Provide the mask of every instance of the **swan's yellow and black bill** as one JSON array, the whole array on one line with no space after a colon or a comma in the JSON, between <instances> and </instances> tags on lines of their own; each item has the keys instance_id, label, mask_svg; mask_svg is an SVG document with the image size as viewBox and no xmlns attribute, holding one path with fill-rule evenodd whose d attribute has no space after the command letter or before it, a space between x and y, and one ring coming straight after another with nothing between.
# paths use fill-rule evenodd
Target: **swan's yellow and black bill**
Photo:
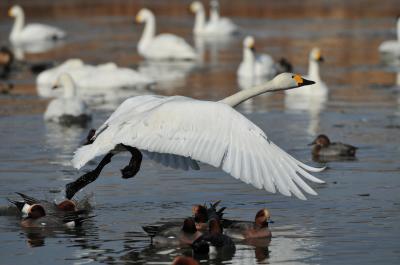
<instances>
[{"instance_id":1,"label":"swan's yellow and black bill","mask_svg":"<svg viewBox=\"0 0 400 265\"><path fill-rule=\"evenodd\" d=\"M311 85L316 83L313 81L302 78L301 75L296 74L293 78L296 82L298 86L299 87L307 85Z\"/></svg>"},{"instance_id":2,"label":"swan's yellow and black bill","mask_svg":"<svg viewBox=\"0 0 400 265\"><path fill-rule=\"evenodd\" d=\"M142 21L142 16L138 15L135 17L135 19L137 23L141 23Z\"/></svg>"},{"instance_id":3,"label":"swan's yellow and black bill","mask_svg":"<svg viewBox=\"0 0 400 265\"><path fill-rule=\"evenodd\" d=\"M8 11L8 16L12 17L13 16L12 13L12 9L11 7Z\"/></svg>"}]
</instances>

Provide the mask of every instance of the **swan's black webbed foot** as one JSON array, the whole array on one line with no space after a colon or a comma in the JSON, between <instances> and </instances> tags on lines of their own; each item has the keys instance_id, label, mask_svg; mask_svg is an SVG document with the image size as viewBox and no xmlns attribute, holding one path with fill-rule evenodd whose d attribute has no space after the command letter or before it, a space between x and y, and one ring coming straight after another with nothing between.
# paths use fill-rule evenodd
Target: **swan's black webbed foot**
<instances>
[{"instance_id":1,"label":"swan's black webbed foot","mask_svg":"<svg viewBox=\"0 0 400 265\"><path fill-rule=\"evenodd\" d=\"M94 139L92 139L96 132L96 130L95 129L91 129L86 137L86 141L82 144L84 145L88 145L93 143L94 141Z\"/></svg>"},{"instance_id":2,"label":"swan's black webbed foot","mask_svg":"<svg viewBox=\"0 0 400 265\"><path fill-rule=\"evenodd\" d=\"M142 161L142 155L140 151L137 148L125 145L122 145L125 149L131 153L131 158L129 164L121 170L122 176L122 178L126 179L134 177L138 172L140 170L140 166Z\"/></svg>"},{"instance_id":3,"label":"swan's black webbed foot","mask_svg":"<svg viewBox=\"0 0 400 265\"><path fill-rule=\"evenodd\" d=\"M80 190L86 186L90 183L96 180L100 174L104 166L111 162L111 159L113 155L112 153L108 153L101 161L95 169L87 173L86 173L73 182L67 184L66 187L66 198L71 200L73 196Z\"/></svg>"}]
</instances>

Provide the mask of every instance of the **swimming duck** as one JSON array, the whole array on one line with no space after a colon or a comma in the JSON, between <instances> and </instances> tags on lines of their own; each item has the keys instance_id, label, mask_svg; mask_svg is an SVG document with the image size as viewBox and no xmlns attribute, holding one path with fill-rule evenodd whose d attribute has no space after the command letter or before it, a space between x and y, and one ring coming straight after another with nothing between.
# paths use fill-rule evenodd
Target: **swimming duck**
<instances>
[{"instance_id":1,"label":"swimming duck","mask_svg":"<svg viewBox=\"0 0 400 265\"><path fill-rule=\"evenodd\" d=\"M223 234L223 230L220 224L220 221L216 219L209 220L209 231L198 238L192 243L192 248L195 254L207 254L211 252L223 253L226 254L230 253L234 253L236 249L235 245L232 239L228 236Z\"/></svg>"},{"instance_id":2,"label":"swimming duck","mask_svg":"<svg viewBox=\"0 0 400 265\"><path fill-rule=\"evenodd\" d=\"M11 70L11 66L12 66L14 60L14 56L10 49L7 49L9 48L3 46L3 47L0 48L0 78L3 79L7 78Z\"/></svg>"},{"instance_id":3,"label":"swimming duck","mask_svg":"<svg viewBox=\"0 0 400 265\"><path fill-rule=\"evenodd\" d=\"M210 203L210 207L206 207L205 205L195 205L192 207L192 211L193 217L196 223L196 226L197 230L202 231L206 231L208 228L208 221L212 219L216 219L221 220L223 216L223 212L226 208L227 207L223 207L218 210L217 211L217 207L221 201L218 201L214 203Z\"/></svg>"},{"instance_id":4,"label":"swimming duck","mask_svg":"<svg viewBox=\"0 0 400 265\"><path fill-rule=\"evenodd\" d=\"M203 234L196 229L196 225L193 218L186 218L181 226L176 226L176 223L169 223L159 226L142 226L143 230L151 237L152 243L158 246L165 246L169 245L180 246L186 246L190 245L198 238Z\"/></svg>"},{"instance_id":5,"label":"swimming duck","mask_svg":"<svg viewBox=\"0 0 400 265\"><path fill-rule=\"evenodd\" d=\"M27 217L21 221L21 226L28 228L47 227L51 228L58 227L76 227L81 225L85 221L93 216L87 217L83 217L76 213L72 212L61 216L51 215L46 214L46 212L43 206L39 204L32 204L27 211Z\"/></svg>"},{"instance_id":6,"label":"swimming duck","mask_svg":"<svg viewBox=\"0 0 400 265\"><path fill-rule=\"evenodd\" d=\"M65 213L66 212L73 212L78 210L77 203L77 202L72 200L66 199L60 202L61 203L49 202L51 201L37 199L22 193L17 192L15 193L19 195L22 197L23 201L17 201L9 199L7 200L10 202L14 204L23 215L28 215L28 212L32 205L39 204L46 209L44 210L50 214L53 214L61 212Z\"/></svg>"},{"instance_id":7,"label":"swimming duck","mask_svg":"<svg viewBox=\"0 0 400 265\"><path fill-rule=\"evenodd\" d=\"M155 35L156 27L154 14L148 9L145 8L140 10L136 17L136 21L139 23L145 23L144 31L139 41L138 46L138 53L147 59L158 60L193 60L197 58L197 55L194 49L182 38L172 34L165 34Z\"/></svg>"},{"instance_id":8,"label":"swimming duck","mask_svg":"<svg viewBox=\"0 0 400 265\"><path fill-rule=\"evenodd\" d=\"M341 142L335 143L336 142L331 143L329 139L326 135L321 134L317 136L317 137L313 142L308 145L313 145L312 151L312 155L314 156L331 157L353 157L355 156L357 147L355 147L351 145L340 143Z\"/></svg>"},{"instance_id":9,"label":"swimming duck","mask_svg":"<svg viewBox=\"0 0 400 265\"><path fill-rule=\"evenodd\" d=\"M84 125L91 120L91 114L86 105L84 101L77 97L76 86L74 81L70 75L66 73L62 73L58 78L55 84L54 89L61 87L64 91L63 97L52 100L49 104L44 114L44 119L47 121L56 122L68 126L72 124L77 124Z\"/></svg>"},{"instance_id":10,"label":"swimming duck","mask_svg":"<svg viewBox=\"0 0 400 265\"><path fill-rule=\"evenodd\" d=\"M233 221L225 219L222 221L222 225L225 229L225 234L233 238L237 239L241 239L266 238L271 238L272 234L268 227L268 223L270 222L270 212L265 208L258 211L255 217L254 222L242 221Z\"/></svg>"},{"instance_id":11,"label":"swimming duck","mask_svg":"<svg viewBox=\"0 0 400 265\"><path fill-rule=\"evenodd\" d=\"M199 265L199 263L194 259L190 257L181 256L177 256L173 261L172 265Z\"/></svg>"},{"instance_id":12,"label":"swimming duck","mask_svg":"<svg viewBox=\"0 0 400 265\"><path fill-rule=\"evenodd\" d=\"M29 43L41 41L52 41L64 38L67 34L63 31L55 27L36 23L32 24L24 25L25 16L22 7L18 5L15 5L10 8L8 13L10 17L14 17L15 21L10 34L9 38L12 43Z\"/></svg>"}]
</instances>

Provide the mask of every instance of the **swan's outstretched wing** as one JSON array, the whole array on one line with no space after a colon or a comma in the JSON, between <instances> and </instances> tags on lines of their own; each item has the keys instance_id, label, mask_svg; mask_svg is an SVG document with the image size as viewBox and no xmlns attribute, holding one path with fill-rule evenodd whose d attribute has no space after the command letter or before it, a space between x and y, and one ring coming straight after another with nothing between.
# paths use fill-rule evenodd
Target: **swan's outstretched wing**
<instances>
[{"instance_id":1,"label":"swan's outstretched wing","mask_svg":"<svg viewBox=\"0 0 400 265\"><path fill-rule=\"evenodd\" d=\"M72 161L75 167L80 168L90 160L97 156L105 154L121 143L154 153L169 154L189 158L221 168L232 176L258 188L264 188L268 191L275 192L276 188L283 194L289 197L292 193L301 199L306 199L299 188L310 194L316 195L315 191L306 184L301 177L319 183L324 182L310 175L307 171L317 172L323 170L308 166L296 160L269 140L262 130L238 112L224 103L203 101L182 97L141 96L129 99L122 104L99 129L92 144L79 148Z\"/></svg>"}]
</instances>

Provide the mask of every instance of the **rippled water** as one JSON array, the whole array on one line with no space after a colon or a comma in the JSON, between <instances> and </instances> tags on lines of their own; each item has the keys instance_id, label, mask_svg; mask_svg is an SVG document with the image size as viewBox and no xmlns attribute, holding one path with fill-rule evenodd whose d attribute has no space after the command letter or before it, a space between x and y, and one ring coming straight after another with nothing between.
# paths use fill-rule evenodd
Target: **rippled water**
<instances>
[{"instance_id":1,"label":"rippled water","mask_svg":"<svg viewBox=\"0 0 400 265\"><path fill-rule=\"evenodd\" d=\"M240 1L227 8L229 1L222 1L222 9L249 34L255 35L257 51L270 53L275 58L285 57L293 63L296 72L306 73L308 53L313 46L320 46L326 61L320 72L330 90L329 98L310 107L302 102L291 101L282 93L258 96L238 108L266 132L273 141L301 160L314 165L307 144L319 133L329 134L333 139L347 142L359 147L356 160L328 162L329 169L317 175L328 183L314 186L320 195L304 201L259 191L211 167L203 165L201 171L185 172L165 168L148 160L143 161L141 172L133 179L121 180L119 170L127 163L128 156L116 156L98 180L77 196L83 198L89 195L95 217L78 230L47 231L24 230L18 225L19 219L9 207L6 197L16 198L15 191L50 200L62 197L64 185L82 174L69 165L72 154L86 135L88 128L64 128L44 122L41 117L48 101L37 97L34 84L35 77L25 70L14 73L10 80L16 85L9 95L0 95L0 264L21 264L34 262L38 264L168 264L178 253L191 254L186 249L154 249L140 226L189 216L193 204L214 200L222 200L229 218L252 219L258 208L269 207L275 222L271 228L273 237L268 248L239 244L234 257L223 260L214 257L201 263L254 264L258 263L307 264L398 264L400 260L400 141L400 87L396 83L397 68L383 63L376 49L383 40L395 38L394 17L400 11L396 1L363 5L364 1L307 1L298 13L300 1L273 3L261 1ZM142 27L133 24L133 16L145 1L112 4L102 0L96 7L90 0L80 5L40 1L36 4L24 1L33 15L32 20L55 24L67 30L70 36L65 43L46 53L25 56L27 61L63 61L68 58L79 57L90 63L114 61L120 65L151 71L157 66L145 64L135 51ZM204 62L169 67L161 82L151 90L138 92L122 91L123 95L146 93L170 95L176 94L215 100L238 91L239 85L235 72L241 58L242 35L216 43L199 43L205 50ZM186 10L190 1L172 1L168 7L164 1L152 1L147 4L163 15L157 19L160 30L178 33L194 44L191 32L192 18ZM94 105L94 119L89 127L98 127L119 103ZM0 36L7 36L12 22L2 15L0 22ZM6 11L7 3L1 2L0 9ZM50 5L52 12L45 12Z\"/></svg>"}]
</instances>

